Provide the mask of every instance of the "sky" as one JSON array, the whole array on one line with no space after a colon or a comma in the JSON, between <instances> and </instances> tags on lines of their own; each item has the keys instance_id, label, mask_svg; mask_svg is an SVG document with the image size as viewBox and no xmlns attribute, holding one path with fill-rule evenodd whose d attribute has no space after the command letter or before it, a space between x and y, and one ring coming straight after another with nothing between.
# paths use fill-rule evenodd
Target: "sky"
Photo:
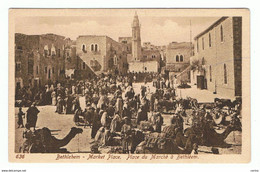
<instances>
[{"instance_id":1,"label":"sky","mask_svg":"<svg viewBox=\"0 0 260 172\"><path fill-rule=\"evenodd\" d=\"M125 12L121 14L112 12L106 13L99 13L97 12L88 14L73 16L74 15L58 16L34 16L20 17L16 19L15 28L15 33L22 33L30 35L34 35L52 33L68 37L74 40L80 35L106 35L117 41L119 37L131 36L132 32L131 26L135 13L134 11ZM142 12L137 12L141 26L141 42L150 42L155 45L167 45L171 42L186 42L190 41L190 29L192 32L192 39L212 24L221 17L194 17L190 16L186 17L179 17L175 15L163 15L159 15L152 13L148 13L141 11Z\"/></svg>"}]
</instances>

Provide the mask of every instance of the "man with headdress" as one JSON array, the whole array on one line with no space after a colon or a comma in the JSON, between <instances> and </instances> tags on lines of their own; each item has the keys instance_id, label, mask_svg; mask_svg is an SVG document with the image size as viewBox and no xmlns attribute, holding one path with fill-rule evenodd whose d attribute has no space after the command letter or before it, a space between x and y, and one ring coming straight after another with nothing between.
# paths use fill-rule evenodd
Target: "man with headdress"
<instances>
[{"instance_id":1,"label":"man with headdress","mask_svg":"<svg viewBox=\"0 0 260 172\"><path fill-rule=\"evenodd\" d=\"M122 114L122 118L127 117L130 119L131 119L131 113L128 107L127 103L124 103Z\"/></svg>"},{"instance_id":2,"label":"man with headdress","mask_svg":"<svg viewBox=\"0 0 260 172\"><path fill-rule=\"evenodd\" d=\"M129 149L130 151L129 147L131 147L131 134L132 130L131 123L130 119L127 117L124 118L125 123L122 127L121 132L122 139L122 143L123 153L129 153Z\"/></svg>"},{"instance_id":3,"label":"man with headdress","mask_svg":"<svg viewBox=\"0 0 260 172\"><path fill-rule=\"evenodd\" d=\"M24 128L23 119L25 115L26 114L22 111L22 107L19 107L18 118L18 123L17 121L18 127L19 129L21 125L21 128Z\"/></svg>"},{"instance_id":4,"label":"man with headdress","mask_svg":"<svg viewBox=\"0 0 260 172\"><path fill-rule=\"evenodd\" d=\"M31 107L28 108L27 113L27 122L29 125L29 127L33 127L35 131L35 129L38 117L38 113L40 112L36 106L35 102L34 101L31 106Z\"/></svg>"},{"instance_id":5,"label":"man with headdress","mask_svg":"<svg viewBox=\"0 0 260 172\"><path fill-rule=\"evenodd\" d=\"M109 103L106 111L107 111L109 117L113 117L115 112L115 107L114 109L113 103L111 100Z\"/></svg>"},{"instance_id":6,"label":"man with headdress","mask_svg":"<svg viewBox=\"0 0 260 172\"><path fill-rule=\"evenodd\" d=\"M59 94L57 98L57 103L56 108L57 106L56 111L57 112L60 114L63 113L63 100L61 96L61 94Z\"/></svg>"},{"instance_id":7,"label":"man with headdress","mask_svg":"<svg viewBox=\"0 0 260 172\"><path fill-rule=\"evenodd\" d=\"M108 121L108 116L107 112L104 112L101 117L101 125L105 127L108 126L109 126Z\"/></svg>"},{"instance_id":8,"label":"man with headdress","mask_svg":"<svg viewBox=\"0 0 260 172\"><path fill-rule=\"evenodd\" d=\"M163 118L161 114L162 113L157 112L155 115L155 132L159 132L160 134L162 126L164 121L163 122Z\"/></svg>"},{"instance_id":9,"label":"man with headdress","mask_svg":"<svg viewBox=\"0 0 260 172\"><path fill-rule=\"evenodd\" d=\"M101 117L104 111L102 110L98 111L100 110L98 109L94 112L93 112L92 127L91 134L91 138L94 139L96 135L97 132L102 125L101 124Z\"/></svg>"},{"instance_id":10,"label":"man with headdress","mask_svg":"<svg viewBox=\"0 0 260 172\"><path fill-rule=\"evenodd\" d=\"M56 92L54 90L51 95L52 99L52 105L55 106L56 104Z\"/></svg>"},{"instance_id":11,"label":"man with headdress","mask_svg":"<svg viewBox=\"0 0 260 172\"><path fill-rule=\"evenodd\" d=\"M118 113L119 111L119 116L123 117L122 116L123 106L123 100L121 96L120 95L117 99L115 106L115 109Z\"/></svg>"},{"instance_id":12,"label":"man with headdress","mask_svg":"<svg viewBox=\"0 0 260 172\"><path fill-rule=\"evenodd\" d=\"M147 111L145 111L143 106L142 105L138 111L137 116L137 124L140 124L141 121L148 121L148 118Z\"/></svg>"},{"instance_id":13,"label":"man with headdress","mask_svg":"<svg viewBox=\"0 0 260 172\"><path fill-rule=\"evenodd\" d=\"M88 125L92 124L92 122L94 110L91 106L90 103L88 103L83 113L81 114L83 114L82 117L83 115L85 125L84 128Z\"/></svg>"},{"instance_id":14,"label":"man with headdress","mask_svg":"<svg viewBox=\"0 0 260 172\"><path fill-rule=\"evenodd\" d=\"M110 125L110 129L111 133L114 133L118 131L118 127L120 122L120 115L119 117L118 113L116 113L112 120Z\"/></svg>"},{"instance_id":15,"label":"man with headdress","mask_svg":"<svg viewBox=\"0 0 260 172\"><path fill-rule=\"evenodd\" d=\"M79 97L77 95L73 102L74 108L74 113L80 106Z\"/></svg>"}]
</instances>

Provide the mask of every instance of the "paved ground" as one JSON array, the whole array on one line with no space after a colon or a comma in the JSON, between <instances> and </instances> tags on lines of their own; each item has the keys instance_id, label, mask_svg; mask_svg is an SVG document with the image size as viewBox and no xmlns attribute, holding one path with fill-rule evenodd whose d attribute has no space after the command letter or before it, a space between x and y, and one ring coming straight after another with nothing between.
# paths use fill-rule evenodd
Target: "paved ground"
<instances>
[{"instance_id":1,"label":"paved ground","mask_svg":"<svg viewBox=\"0 0 260 172\"><path fill-rule=\"evenodd\" d=\"M61 114L54 113L56 107L52 106L39 106L38 109L40 110L36 127L38 128L47 127L51 130L56 130L52 134L56 137L60 139L66 136L69 132L72 127L76 127L73 121L73 115L69 115ZM80 127L84 130L82 134L77 135L65 148L70 152L90 152L90 144L93 140L90 138L90 134L91 130L88 126L87 128ZM225 141L228 143L233 144L231 148L223 148L219 149L220 154L235 153L241 153L241 132L232 132ZM22 133L24 129L18 128L16 123L15 136L16 136L15 143L15 152L19 152L19 147L22 143L23 139L22 138ZM163 115L165 124L163 126L170 124L170 115ZM199 147L200 150L204 151L208 151L212 148L206 147ZM141 84L135 84L133 88L137 91L139 87L140 89ZM184 95L193 91L186 89L181 93ZM15 109L16 117L15 122L17 122L17 118L18 108ZM153 92L153 89L151 83L149 83L149 86ZM26 112L27 108L23 108L23 112ZM201 99L205 97L202 96ZM222 132L221 130L217 132ZM190 96L193 94L189 94ZM204 152L199 152L202 153Z\"/></svg>"},{"instance_id":2,"label":"paved ground","mask_svg":"<svg viewBox=\"0 0 260 172\"><path fill-rule=\"evenodd\" d=\"M191 87L193 88L183 89L177 89L177 92L178 96L184 98L189 97L196 98L200 104L200 102L214 102L214 99L217 98L232 99L232 98L225 96L217 94L212 94L214 93L207 90L203 90L197 89L197 86L195 85L193 86Z\"/></svg>"}]
</instances>

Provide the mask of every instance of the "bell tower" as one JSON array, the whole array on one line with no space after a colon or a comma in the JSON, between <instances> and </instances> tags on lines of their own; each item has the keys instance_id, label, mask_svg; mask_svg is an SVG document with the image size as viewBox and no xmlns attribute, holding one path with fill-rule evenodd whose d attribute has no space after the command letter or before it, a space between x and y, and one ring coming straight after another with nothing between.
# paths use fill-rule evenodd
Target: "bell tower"
<instances>
[{"instance_id":1,"label":"bell tower","mask_svg":"<svg viewBox=\"0 0 260 172\"><path fill-rule=\"evenodd\" d=\"M138 16L136 12L135 13L135 14L132 25L132 57L134 61L140 61L141 57L141 41L140 30L140 26Z\"/></svg>"}]
</instances>

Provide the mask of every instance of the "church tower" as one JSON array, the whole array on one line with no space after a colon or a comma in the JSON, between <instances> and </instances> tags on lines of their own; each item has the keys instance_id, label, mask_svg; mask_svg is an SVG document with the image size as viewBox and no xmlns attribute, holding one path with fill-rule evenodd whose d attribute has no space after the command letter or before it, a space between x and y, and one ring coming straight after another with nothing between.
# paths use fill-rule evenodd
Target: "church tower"
<instances>
[{"instance_id":1,"label":"church tower","mask_svg":"<svg viewBox=\"0 0 260 172\"><path fill-rule=\"evenodd\" d=\"M140 27L139 20L136 12L134 18L132 25L132 59L135 61L140 61L141 57L141 44Z\"/></svg>"}]
</instances>

